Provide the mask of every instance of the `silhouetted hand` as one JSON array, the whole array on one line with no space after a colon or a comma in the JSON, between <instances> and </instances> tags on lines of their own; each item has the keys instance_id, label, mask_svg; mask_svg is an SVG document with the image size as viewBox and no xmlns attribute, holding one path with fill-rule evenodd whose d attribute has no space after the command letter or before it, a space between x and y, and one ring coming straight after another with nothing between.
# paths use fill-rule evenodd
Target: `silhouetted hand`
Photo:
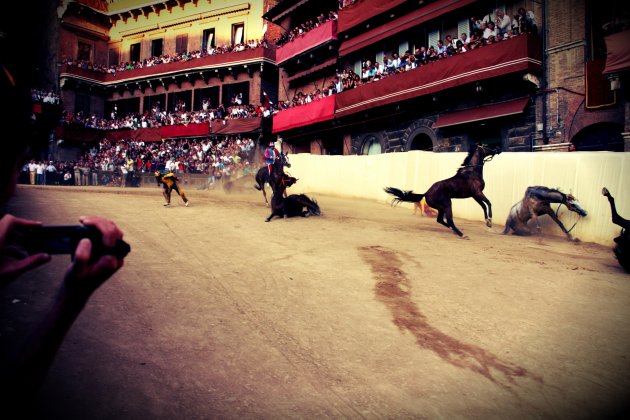
<instances>
[{"instance_id":1,"label":"silhouetted hand","mask_svg":"<svg viewBox=\"0 0 630 420\"><path fill-rule=\"evenodd\" d=\"M74 255L74 259L65 276L65 289L69 298L76 301L76 303L85 303L92 293L119 269L123 266L124 260L120 259L113 255L104 255L96 260L91 261L93 245L89 239L82 239L78 244ZM106 249L115 247L116 241L123 238L123 233L113 221L98 216L80 217L80 221L83 225L96 227L102 234L102 243Z\"/></svg>"},{"instance_id":2,"label":"silhouetted hand","mask_svg":"<svg viewBox=\"0 0 630 420\"><path fill-rule=\"evenodd\" d=\"M36 226L40 226L41 222L24 219L7 214L0 221L0 286L4 286L23 273L50 261L50 255L43 253L29 255L19 243L20 233L20 228Z\"/></svg>"}]
</instances>

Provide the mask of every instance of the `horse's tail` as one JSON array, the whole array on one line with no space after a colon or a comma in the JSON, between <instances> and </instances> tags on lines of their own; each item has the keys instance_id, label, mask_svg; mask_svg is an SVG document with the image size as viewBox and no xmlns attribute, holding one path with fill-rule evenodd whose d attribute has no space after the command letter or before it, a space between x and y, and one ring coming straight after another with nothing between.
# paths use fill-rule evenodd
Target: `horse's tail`
<instances>
[{"instance_id":1,"label":"horse's tail","mask_svg":"<svg viewBox=\"0 0 630 420\"><path fill-rule=\"evenodd\" d=\"M403 191L399 189L391 187L385 187L384 191L391 195L397 197L392 200L392 205L396 205L402 202L410 202L415 203L420 202L423 198L425 194L421 194L413 193L411 190L407 191Z\"/></svg>"}]
</instances>

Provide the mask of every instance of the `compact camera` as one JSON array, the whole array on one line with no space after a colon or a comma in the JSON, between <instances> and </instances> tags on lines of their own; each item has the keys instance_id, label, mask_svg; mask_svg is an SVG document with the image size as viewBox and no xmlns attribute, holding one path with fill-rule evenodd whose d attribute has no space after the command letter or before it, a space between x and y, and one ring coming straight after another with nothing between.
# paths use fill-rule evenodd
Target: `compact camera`
<instances>
[{"instance_id":1,"label":"compact camera","mask_svg":"<svg viewBox=\"0 0 630 420\"><path fill-rule=\"evenodd\" d=\"M29 227L23 234L23 241L24 247L29 254L41 253L56 254L73 254L80 240L84 238L90 239L92 244L92 260L95 260L104 255L113 255L120 259L125 257L131 250L129 243L118 239L114 248L106 248L102 242L102 233L96 228L92 226L76 225L73 226L41 226Z\"/></svg>"}]
</instances>

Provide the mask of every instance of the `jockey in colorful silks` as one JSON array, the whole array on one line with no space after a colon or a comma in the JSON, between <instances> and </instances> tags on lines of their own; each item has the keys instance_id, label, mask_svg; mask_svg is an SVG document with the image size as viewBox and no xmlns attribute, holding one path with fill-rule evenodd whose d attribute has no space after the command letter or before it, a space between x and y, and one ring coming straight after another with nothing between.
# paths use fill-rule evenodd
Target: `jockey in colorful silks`
<instances>
[{"instance_id":1,"label":"jockey in colorful silks","mask_svg":"<svg viewBox=\"0 0 630 420\"><path fill-rule=\"evenodd\" d=\"M279 153L279 152L275 147L275 146L274 142L270 142L268 147L265 151L264 158L268 168L269 174L270 177L271 175L274 161L278 157Z\"/></svg>"},{"instance_id":2,"label":"jockey in colorful silks","mask_svg":"<svg viewBox=\"0 0 630 420\"><path fill-rule=\"evenodd\" d=\"M171 203L171 192L174 190L183 199L185 206L189 206L189 201L186 196L184 192L179 190L177 183L178 179L174 173L170 172L163 175L159 170L154 173L158 186L163 186L163 195L166 201L165 200L164 206L169 206Z\"/></svg>"}]
</instances>

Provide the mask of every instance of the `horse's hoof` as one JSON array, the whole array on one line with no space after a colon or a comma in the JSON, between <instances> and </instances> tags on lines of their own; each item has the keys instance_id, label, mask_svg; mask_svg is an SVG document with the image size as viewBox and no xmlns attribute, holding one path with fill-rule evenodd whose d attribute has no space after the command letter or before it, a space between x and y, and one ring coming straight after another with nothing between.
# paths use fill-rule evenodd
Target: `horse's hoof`
<instances>
[{"instance_id":1,"label":"horse's hoof","mask_svg":"<svg viewBox=\"0 0 630 420\"><path fill-rule=\"evenodd\" d=\"M464 240L468 240L470 239L469 236L465 235L461 236L460 238Z\"/></svg>"},{"instance_id":2,"label":"horse's hoof","mask_svg":"<svg viewBox=\"0 0 630 420\"><path fill-rule=\"evenodd\" d=\"M284 215L283 218L286 219L289 217L286 215Z\"/></svg>"},{"instance_id":3,"label":"horse's hoof","mask_svg":"<svg viewBox=\"0 0 630 420\"><path fill-rule=\"evenodd\" d=\"M486 219L486 226L488 227L492 227L492 220L490 219Z\"/></svg>"},{"instance_id":4,"label":"horse's hoof","mask_svg":"<svg viewBox=\"0 0 630 420\"><path fill-rule=\"evenodd\" d=\"M609 192L606 187L603 187L602 190L602 195L607 196L609 195Z\"/></svg>"}]
</instances>

